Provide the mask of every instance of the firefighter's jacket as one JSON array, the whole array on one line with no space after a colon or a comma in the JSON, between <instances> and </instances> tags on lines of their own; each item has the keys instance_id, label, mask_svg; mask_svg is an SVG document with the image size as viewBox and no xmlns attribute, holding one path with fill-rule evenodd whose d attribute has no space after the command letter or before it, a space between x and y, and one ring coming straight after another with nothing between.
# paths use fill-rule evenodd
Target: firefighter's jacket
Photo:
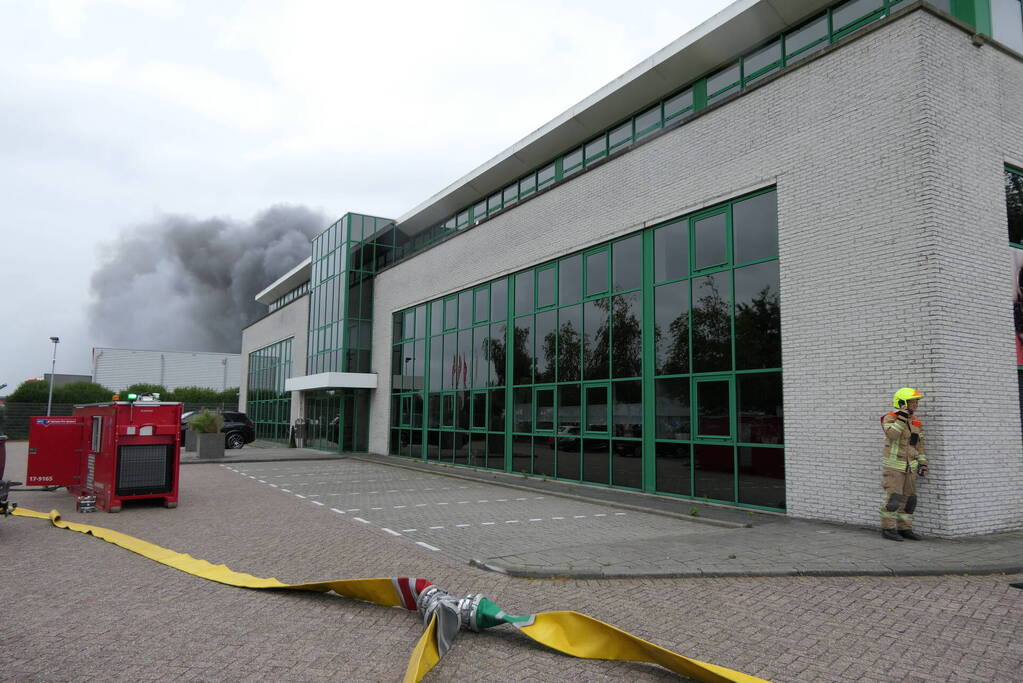
<instances>
[{"instance_id":1,"label":"firefighter's jacket","mask_svg":"<svg viewBox=\"0 0 1023 683\"><path fill-rule=\"evenodd\" d=\"M894 412L889 412L882 417L881 421L885 436L885 443L883 447L883 468L907 472L916 472L919 465L926 465L921 421L915 417L901 418Z\"/></svg>"}]
</instances>

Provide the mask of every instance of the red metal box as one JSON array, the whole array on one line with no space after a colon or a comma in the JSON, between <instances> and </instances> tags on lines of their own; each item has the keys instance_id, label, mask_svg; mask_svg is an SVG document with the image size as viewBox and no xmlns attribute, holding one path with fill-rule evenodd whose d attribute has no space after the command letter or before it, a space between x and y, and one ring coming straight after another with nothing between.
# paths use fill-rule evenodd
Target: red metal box
<instances>
[{"instance_id":1,"label":"red metal box","mask_svg":"<svg viewBox=\"0 0 1023 683\"><path fill-rule=\"evenodd\" d=\"M137 401L76 406L71 417L31 417L26 485L65 486L75 496L95 496L98 507L111 512L120 511L125 500L160 498L166 507L176 507L178 500L180 422L182 407L180 403Z\"/></svg>"}]
</instances>

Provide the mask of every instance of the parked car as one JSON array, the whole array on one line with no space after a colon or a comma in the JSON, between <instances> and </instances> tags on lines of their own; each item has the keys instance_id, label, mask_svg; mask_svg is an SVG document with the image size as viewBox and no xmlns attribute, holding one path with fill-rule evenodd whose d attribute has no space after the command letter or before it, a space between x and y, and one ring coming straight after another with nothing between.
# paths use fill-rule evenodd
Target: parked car
<instances>
[{"instance_id":1,"label":"parked car","mask_svg":"<svg viewBox=\"0 0 1023 683\"><path fill-rule=\"evenodd\" d=\"M239 449L255 440L255 432L253 423L244 412L215 410L210 412L220 413L224 419L224 423L220 431L225 435L225 449ZM181 442L184 443L185 433L188 427L188 421L192 416L196 415L201 411L190 411L182 414L181 431Z\"/></svg>"}]
</instances>

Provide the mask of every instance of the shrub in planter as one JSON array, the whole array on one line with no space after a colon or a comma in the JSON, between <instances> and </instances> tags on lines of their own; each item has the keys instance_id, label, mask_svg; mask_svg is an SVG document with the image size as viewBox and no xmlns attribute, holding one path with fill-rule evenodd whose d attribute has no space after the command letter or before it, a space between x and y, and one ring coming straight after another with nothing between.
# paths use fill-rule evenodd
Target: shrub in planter
<instances>
[{"instance_id":1,"label":"shrub in planter","mask_svg":"<svg viewBox=\"0 0 1023 683\"><path fill-rule=\"evenodd\" d=\"M189 419L189 428L197 434L197 449L199 458L216 458L224 456L224 437L220 430L224 422L223 415L205 410Z\"/></svg>"}]
</instances>

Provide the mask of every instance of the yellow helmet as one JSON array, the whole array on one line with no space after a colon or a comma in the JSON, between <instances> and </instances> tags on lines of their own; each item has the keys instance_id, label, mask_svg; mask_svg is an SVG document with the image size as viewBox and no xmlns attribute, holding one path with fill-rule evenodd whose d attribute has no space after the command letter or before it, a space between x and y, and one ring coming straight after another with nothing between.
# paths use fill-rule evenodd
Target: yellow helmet
<instances>
[{"instance_id":1,"label":"yellow helmet","mask_svg":"<svg viewBox=\"0 0 1023 683\"><path fill-rule=\"evenodd\" d=\"M914 388L904 387L895 392L892 403L896 409L902 409L909 400L918 399L923 398L922 394L915 389Z\"/></svg>"}]
</instances>

